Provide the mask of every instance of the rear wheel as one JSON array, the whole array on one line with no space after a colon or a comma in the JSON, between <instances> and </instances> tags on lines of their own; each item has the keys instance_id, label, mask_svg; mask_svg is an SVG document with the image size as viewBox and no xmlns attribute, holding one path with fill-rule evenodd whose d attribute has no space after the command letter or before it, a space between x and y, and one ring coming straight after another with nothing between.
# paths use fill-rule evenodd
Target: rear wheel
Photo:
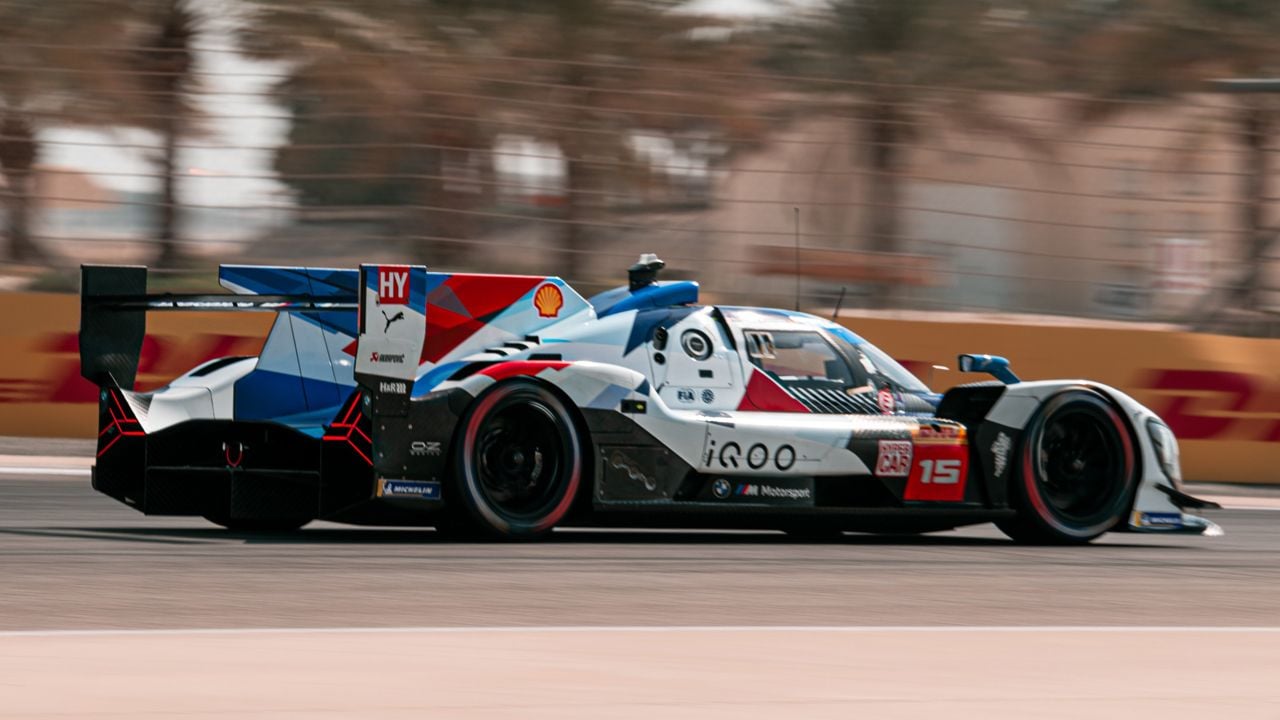
<instances>
[{"instance_id":1,"label":"rear wheel","mask_svg":"<svg viewBox=\"0 0 1280 720\"><path fill-rule=\"evenodd\" d=\"M547 533L568 514L581 484L583 472L583 446L569 409L550 389L532 381L516 380L496 385L473 405L463 422L460 442L455 443L454 495L466 506L471 524L489 535L517 539L531 539Z\"/></svg>"},{"instance_id":2,"label":"rear wheel","mask_svg":"<svg viewBox=\"0 0 1280 720\"><path fill-rule=\"evenodd\" d=\"M1071 390L1053 397L1042 406L1025 430L1011 487L1011 500L1019 514L1014 518L996 523L1000 529L1016 541L1041 544L1072 544L1089 542L1114 527L1124 517L1137 482L1133 441L1123 418L1105 398L1090 390Z\"/></svg>"}]
</instances>

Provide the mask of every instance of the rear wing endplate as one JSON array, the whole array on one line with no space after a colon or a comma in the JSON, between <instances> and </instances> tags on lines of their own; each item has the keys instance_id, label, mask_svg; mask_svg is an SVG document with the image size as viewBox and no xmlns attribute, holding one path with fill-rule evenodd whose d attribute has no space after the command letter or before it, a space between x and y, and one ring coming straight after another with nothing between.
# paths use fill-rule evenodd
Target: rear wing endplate
<instances>
[{"instance_id":1,"label":"rear wing endplate","mask_svg":"<svg viewBox=\"0 0 1280 720\"><path fill-rule=\"evenodd\" d=\"M419 265L360 265L359 314L355 369L355 379L373 401L372 413L378 415L403 415L407 413L413 385L421 360L427 325L427 268Z\"/></svg>"}]
</instances>

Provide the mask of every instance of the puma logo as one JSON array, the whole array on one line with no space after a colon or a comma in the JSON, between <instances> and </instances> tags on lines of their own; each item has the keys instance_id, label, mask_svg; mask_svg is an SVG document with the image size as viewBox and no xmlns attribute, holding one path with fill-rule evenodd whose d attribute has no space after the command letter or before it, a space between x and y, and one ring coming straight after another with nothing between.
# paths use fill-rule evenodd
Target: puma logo
<instances>
[{"instance_id":1,"label":"puma logo","mask_svg":"<svg viewBox=\"0 0 1280 720\"><path fill-rule=\"evenodd\" d=\"M386 333L394 322L405 319L405 315L403 311L398 312L392 316L388 316L386 311L383 309L382 313L386 322L386 326L384 328L384 333Z\"/></svg>"}]
</instances>

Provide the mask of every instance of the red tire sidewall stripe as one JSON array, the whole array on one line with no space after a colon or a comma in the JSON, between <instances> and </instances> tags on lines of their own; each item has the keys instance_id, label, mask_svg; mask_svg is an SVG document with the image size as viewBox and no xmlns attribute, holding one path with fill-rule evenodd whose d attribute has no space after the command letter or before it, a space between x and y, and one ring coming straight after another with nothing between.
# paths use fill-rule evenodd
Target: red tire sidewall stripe
<instances>
[{"instance_id":1,"label":"red tire sidewall stripe","mask_svg":"<svg viewBox=\"0 0 1280 720\"><path fill-rule=\"evenodd\" d=\"M463 472L468 473L464 483L467 503L497 530L510 533L511 524L496 514L487 504L478 485L479 481L475 476L474 450L478 428L491 409L499 402L520 387L531 387L530 384L514 385L516 384L497 386L483 396L469 415L463 437ZM571 444L572 473L564 495L554 508L549 511L543 520L531 526L532 532L540 532L551 528L567 514L576 496L581 483L582 469L582 453L576 429L565 405L553 392L544 388L536 388L545 394L543 401L559 412L559 416L569 424L574 434Z\"/></svg>"}]
</instances>

